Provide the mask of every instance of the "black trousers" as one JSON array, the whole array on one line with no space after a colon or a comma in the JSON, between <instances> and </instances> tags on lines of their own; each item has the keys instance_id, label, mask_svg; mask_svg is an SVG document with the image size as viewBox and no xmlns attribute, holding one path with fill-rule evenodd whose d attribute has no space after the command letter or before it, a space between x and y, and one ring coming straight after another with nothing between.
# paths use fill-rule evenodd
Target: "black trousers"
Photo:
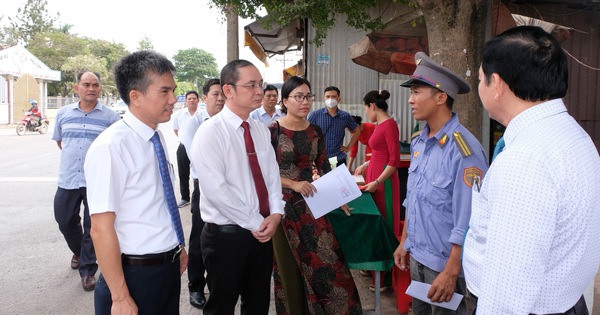
<instances>
[{"instance_id":1,"label":"black trousers","mask_svg":"<svg viewBox=\"0 0 600 315\"><path fill-rule=\"evenodd\" d=\"M96 257L90 233L91 224L86 195L87 191L85 186L77 189L65 189L58 187L54 200L54 216L60 231L65 239L69 248L73 254L80 257L80 266L79 271L80 275L94 275L98 268L96 261ZM82 227L80 214L82 202L84 206L83 219L83 225Z\"/></svg>"},{"instance_id":2,"label":"black trousers","mask_svg":"<svg viewBox=\"0 0 600 315\"><path fill-rule=\"evenodd\" d=\"M261 243L252 236L251 232L236 225L221 226L210 223L206 223L202 233L202 251L204 262L207 272L207 282L210 294L203 310L203 315L233 315L235 306L239 297L241 296L241 315L267 315L269 310L270 298L271 277L273 265L273 251L272 242Z\"/></svg>"},{"instance_id":3,"label":"black trousers","mask_svg":"<svg viewBox=\"0 0 600 315\"><path fill-rule=\"evenodd\" d=\"M190 169L190 161L187 155L184 145L180 143L176 152L177 158L178 171L180 186L181 199L183 200L190 201L190 191L189 187Z\"/></svg>"},{"instance_id":4,"label":"black trousers","mask_svg":"<svg viewBox=\"0 0 600 315\"><path fill-rule=\"evenodd\" d=\"M189 261L188 266L188 287L190 292L199 292L203 293L206 282L205 275L205 267L202 259L201 238L204 222L201 217L199 206L199 202L200 192L198 179L194 179L194 188L191 201L192 225L191 231L189 239L188 256Z\"/></svg>"},{"instance_id":5,"label":"black trousers","mask_svg":"<svg viewBox=\"0 0 600 315\"><path fill-rule=\"evenodd\" d=\"M139 314L158 315L171 314L175 315L179 314L180 291L181 285L180 272L180 260L177 259L173 262L165 263L160 265L148 266L123 266L124 277L129 290L129 292L137 306ZM98 278L94 292L94 307L96 315L107 315L111 314L112 301L110 291L102 274Z\"/></svg>"}]
</instances>

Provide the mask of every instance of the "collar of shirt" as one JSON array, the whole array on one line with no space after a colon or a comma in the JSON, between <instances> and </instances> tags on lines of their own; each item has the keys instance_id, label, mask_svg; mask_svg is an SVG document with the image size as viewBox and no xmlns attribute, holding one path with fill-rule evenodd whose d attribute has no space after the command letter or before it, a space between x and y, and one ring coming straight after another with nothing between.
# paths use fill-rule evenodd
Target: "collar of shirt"
<instances>
[{"instance_id":1,"label":"collar of shirt","mask_svg":"<svg viewBox=\"0 0 600 315\"><path fill-rule=\"evenodd\" d=\"M156 131L142 122L130 112L128 110L123 117L123 121L135 132L145 141L149 141Z\"/></svg>"},{"instance_id":2,"label":"collar of shirt","mask_svg":"<svg viewBox=\"0 0 600 315\"><path fill-rule=\"evenodd\" d=\"M340 115L341 111L338 107L334 115L332 116L329 113L327 109L327 107L324 107L320 109L320 112L323 114L333 117L335 117L339 115ZM339 104L338 105L339 107Z\"/></svg>"},{"instance_id":3,"label":"collar of shirt","mask_svg":"<svg viewBox=\"0 0 600 315\"><path fill-rule=\"evenodd\" d=\"M199 117L200 121L199 122L201 123L206 120L210 118L212 118L206 109L207 108L204 108L199 111L196 112L199 112Z\"/></svg>"},{"instance_id":4,"label":"collar of shirt","mask_svg":"<svg viewBox=\"0 0 600 315\"><path fill-rule=\"evenodd\" d=\"M548 117L567 111L562 99L554 99L549 101L538 104L522 112L514 118L511 121L508 125L504 134L505 148L509 146L524 129L538 121L542 120Z\"/></svg>"},{"instance_id":5,"label":"collar of shirt","mask_svg":"<svg viewBox=\"0 0 600 315\"><path fill-rule=\"evenodd\" d=\"M446 134L450 137L454 131L459 125L459 121L458 117L456 113L452 112L452 116L444 125L434 136L435 139L438 140L445 134ZM419 138L423 141L427 141L429 138L428 133L429 135L429 126L427 123L419 135Z\"/></svg>"},{"instance_id":6,"label":"collar of shirt","mask_svg":"<svg viewBox=\"0 0 600 315\"><path fill-rule=\"evenodd\" d=\"M225 121L232 126L234 130L236 130L241 129L241 125L243 121L243 120L229 109L227 105L225 105L223 109L220 113Z\"/></svg>"},{"instance_id":7,"label":"collar of shirt","mask_svg":"<svg viewBox=\"0 0 600 315\"><path fill-rule=\"evenodd\" d=\"M103 111L105 107L101 102L97 102L95 106L92 110L98 110ZM83 112L80 107L80 102L75 102L77 103L73 103L72 108L74 110L78 110Z\"/></svg>"}]
</instances>

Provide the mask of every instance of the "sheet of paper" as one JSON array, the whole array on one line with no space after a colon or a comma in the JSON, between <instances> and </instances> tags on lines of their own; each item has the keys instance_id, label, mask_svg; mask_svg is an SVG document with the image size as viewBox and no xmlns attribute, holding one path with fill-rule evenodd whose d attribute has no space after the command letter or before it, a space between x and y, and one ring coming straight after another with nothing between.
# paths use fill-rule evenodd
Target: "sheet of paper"
<instances>
[{"instance_id":1,"label":"sheet of paper","mask_svg":"<svg viewBox=\"0 0 600 315\"><path fill-rule=\"evenodd\" d=\"M463 298L463 295L454 293L452 299L448 302L436 303L432 302L428 297L427 299L427 294L430 289L431 285L413 280L407 289L406 294L425 302L434 305L449 309L455 311Z\"/></svg>"},{"instance_id":2,"label":"sheet of paper","mask_svg":"<svg viewBox=\"0 0 600 315\"><path fill-rule=\"evenodd\" d=\"M311 197L303 197L312 212L314 217L318 218L361 196L361 191L359 190L354 178L350 173L346 167L338 167L311 183L315 186L317 192Z\"/></svg>"}]
</instances>

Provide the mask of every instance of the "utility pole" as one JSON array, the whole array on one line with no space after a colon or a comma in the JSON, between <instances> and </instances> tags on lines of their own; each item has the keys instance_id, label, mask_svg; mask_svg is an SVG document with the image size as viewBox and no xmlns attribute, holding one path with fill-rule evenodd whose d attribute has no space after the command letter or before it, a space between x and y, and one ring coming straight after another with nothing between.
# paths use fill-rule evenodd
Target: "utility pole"
<instances>
[{"instance_id":1,"label":"utility pole","mask_svg":"<svg viewBox=\"0 0 600 315\"><path fill-rule=\"evenodd\" d=\"M234 60L239 59L239 33L238 20L237 9L234 5L230 5L224 8L226 14L227 24L227 62Z\"/></svg>"}]
</instances>

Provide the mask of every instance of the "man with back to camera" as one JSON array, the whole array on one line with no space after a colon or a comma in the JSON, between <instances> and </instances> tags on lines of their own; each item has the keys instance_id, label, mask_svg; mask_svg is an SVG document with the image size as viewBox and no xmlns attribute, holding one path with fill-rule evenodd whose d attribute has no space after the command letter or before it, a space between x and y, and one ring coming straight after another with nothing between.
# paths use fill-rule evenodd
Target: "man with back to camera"
<instances>
[{"instance_id":1,"label":"man with back to camera","mask_svg":"<svg viewBox=\"0 0 600 315\"><path fill-rule=\"evenodd\" d=\"M334 86L330 86L324 89L325 108L318 109L310 113L308 117L309 122L319 125L323 132L323 136L325 140L325 145L328 158L337 157L337 166L346 164L347 152L349 152L360 136L360 132L354 132L347 146L343 146L343 142L346 128L351 132L356 131L357 125L352 117L349 113L338 108L339 103L341 99L340 90Z\"/></svg>"},{"instance_id":2,"label":"man with back to camera","mask_svg":"<svg viewBox=\"0 0 600 315\"><path fill-rule=\"evenodd\" d=\"M78 269L80 274L82 287L86 292L94 289L96 281L95 274L98 268L94 247L90 234L90 217L87 196L86 181L84 169L85 156L90 146L99 134L115 122L120 120L119 115L98 101L102 88L99 75L89 71L83 71L76 75L75 91L79 97L79 102L67 105L61 108L56 115L56 123L52 139L56 141L61 153L61 157L58 180L58 186L54 200L54 216L60 230L73 254L70 265L72 269ZM80 213L82 202L84 207L82 228Z\"/></svg>"},{"instance_id":3,"label":"man with back to camera","mask_svg":"<svg viewBox=\"0 0 600 315\"><path fill-rule=\"evenodd\" d=\"M582 294L597 272L600 253L600 211L600 160L597 150L589 136L569 114L561 98L566 95L568 84L568 61L565 53L557 40L539 27L522 26L508 30L484 44L479 75L479 95L490 117L507 127L503 138L505 146L494 160L479 189L473 192L472 214L466 240L463 261L468 289L476 305L476 314L589 314Z\"/></svg>"},{"instance_id":4,"label":"man with back to camera","mask_svg":"<svg viewBox=\"0 0 600 315\"><path fill-rule=\"evenodd\" d=\"M180 134L180 130L194 115L198 111L199 97L197 91L188 91L185 95L185 102L186 106L173 115L173 128L176 135L177 135L180 142L176 153L177 157L178 172L179 178L181 199L177 206L180 208L189 204L190 200L189 180L190 176L190 161L186 152L185 146L182 142L182 138Z\"/></svg>"},{"instance_id":5,"label":"man with back to camera","mask_svg":"<svg viewBox=\"0 0 600 315\"><path fill-rule=\"evenodd\" d=\"M144 50L125 56L116 64L114 72L116 85L120 95L129 108L122 120L114 124L99 136L89 149L85 165L88 194L92 225L91 233L102 272L98 280L94 298L95 314L179 314L181 276L187 266L187 257L182 226L172 184L174 172L166 151L162 134L157 128L159 123L170 121L176 100L174 92L176 85L174 78L175 66L165 57L152 51Z\"/></svg>"},{"instance_id":6,"label":"man with back to camera","mask_svg":"<svg viewBox=\"0 0 600 315\"><path fill-rule=\"evenodd\" d=\"M450 301L454 293L466 294L465 280L461 265L461 251L471 212L471 189L487 170L487 159L483 148L477 139L460 123L457 115L452 110L457 95L470 92L470 85L463 78L432 60L424 52L418 52L415 56L416 69L410 80L400 85L411 89L409 101L414 119L427 121L425 127L411 141L411 162L407 184L407 194L404 204L406 208L406 218L400 244L394 253L395 263L402 270L410 270L411 280L432 284L427 294L428 302L413 298L413 311L415 315L428 314L467 314L467 300L462 300L455 312L429 303Z\"/></svg>"},{"instance_id":7,"label":"man with back to camera","mask_svg":"<svg viewBox=\"0 0 600 315\"><path fill-rule=\"evenodd\" d=\"M263 98L263 80L257 68L247 60L233 60L222 69L220 80L222 91L226 98L223 110L202 124L193 140L191 153L193 165L196 169L202 194L200 205L201 215L205 223L201 238L202 255L207 272L207 282L210 294L202 313L208 315L233 315L235 306L241 294L241 314L267 315L271 297L270 292L273 257L272 237L282 217L284 204L279 169L271 143L270 133L264 125L249 117L250 112L259 107Z\"/></svg>"},{"instance_id":8,"label":"man with back to camera","mask_svg":"<svg viewBox=\"0 0 600 315\"><path fill-rule=\"evenodd\" d=\"M278 100L278 92L277 88L273 85L268 85L263 89L264 94L263 99L262 106L250 113L250 117L262 123L266 126L270 125L272 122L277 120L285 115L280 109L276 107Z\"/></svg>"},{"instance_id":9,"label":"man with back to camera","mask_svg":"<svg viewBox=\"0 0 600 315\"><path fill-rule=\"evenodd\" d=\"M188 255L189 259L188 270L188 285L190 296L190 304L197 308L202 309L206 301L204 294L204 289L206 282L205 275L205 268L202 260L201 241L201 234L204 226L204 222L201 217L199 205L200 201L200 191L198 177L193 163L190 163L191 173L194 184L194 189L192 193L191 207L192 219L192 226L189 239ZM218 113L223 109L225 98L222 92L219 79L210 79L203 85L203 100L206 106L191 117L181 129L181 140L185 147L188 155L191 160L191 146L195 135L198 129L203 122Z\"/></svg>"}]
</instances>

